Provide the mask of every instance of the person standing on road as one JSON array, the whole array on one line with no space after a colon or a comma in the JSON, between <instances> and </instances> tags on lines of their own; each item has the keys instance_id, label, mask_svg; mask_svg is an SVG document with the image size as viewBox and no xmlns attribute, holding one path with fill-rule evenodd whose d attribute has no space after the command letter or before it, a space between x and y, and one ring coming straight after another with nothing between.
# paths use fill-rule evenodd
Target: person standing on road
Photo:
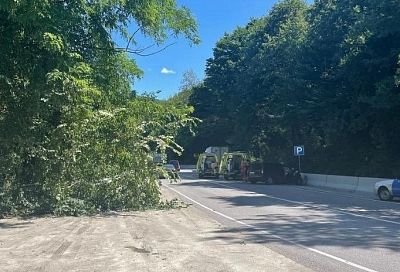
<instances>
[{"instance_id":1,"label":"person standing on road","mask_svg":"<svg viewBox=\"0 0 400 272\"><path fill-rule=\"evenodd\" d=\"M248 160L244 159L241 162L240 169L241 179L244 180L247 178L248 174L249 163Z\"/></svg>"}]
</instances>

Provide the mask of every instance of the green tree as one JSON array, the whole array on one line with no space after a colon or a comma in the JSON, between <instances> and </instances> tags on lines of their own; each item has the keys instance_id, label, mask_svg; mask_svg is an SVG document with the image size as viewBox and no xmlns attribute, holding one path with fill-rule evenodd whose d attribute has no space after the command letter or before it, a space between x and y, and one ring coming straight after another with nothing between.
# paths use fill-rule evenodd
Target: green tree
<instances>
[{"instance_id":1,"label":"green tree","mask_svg":"<svg viewBox=\"0 0 400 272\"><path fill-rule=\"evenodd\" d=\"M354 0L348 1L320 0L309 6L302 0L286 0L277 3L265 17L251 20L249 24L223 36L215 45L213 57L207 61L206 76L203 86L195 89L189 100L195 108L194 115L203 120L195 140L201 146L226 144L235 149L248 149L268 160L293 163L292 148L293 144L306 144L307 155L304 159L304 170L314 172L351 175L384 176L398 176L400 145L397 140L400 130L399 112L400 30L397 21L400 15L400 5L398 1L371 1Z\"/></svg>"},{"instance_id":2,"label":"green tree","mask_svg":"<svg viewBox=\"0 0 400 272\"><path fill-rule=\"evenodd\" d=\"M198 43L195 22L187 8L177 6L175 1L166 0L130 1L19 1L5 0L0 3L0 56L2 60L0 70L0 213L46 213L73 214L112 209L135 209L154 206L160 201L154 166L149 162L152 152L169 148L176 149L174 138L181 126L191 123L189 116L190 108L167 107L151 98L137 97L131 90L134 78L142 76L142 72L128 55L138 53L132 46L136 44L134 33L129 33L128 26L132 23L137 25L139 31L155 40L159 44L171 35L183 35L194 43ZM120 35L127 40L127 48L118 48L111 38L112 34Z\"/></svg>"}]
</instances>

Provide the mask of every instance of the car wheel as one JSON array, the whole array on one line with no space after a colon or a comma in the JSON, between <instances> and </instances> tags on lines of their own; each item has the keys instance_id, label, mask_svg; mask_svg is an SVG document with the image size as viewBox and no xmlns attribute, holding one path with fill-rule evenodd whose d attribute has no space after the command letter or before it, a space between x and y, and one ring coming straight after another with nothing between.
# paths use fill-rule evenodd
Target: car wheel
<instances>
[{"instance_id":1,"label":"car wheel","mask_svg":"<svg viewBox=\"0 0 400 272\"><path fill-rule=\"evenodd\" d=\"M381 187L378 192L379 199L383 201L388 201L392 199L393 198L389 191L386 187Z\"/></svg>"},{"instance_id":2,"label":"car wheel","mask_svg":"<svg viewBox=\"0 0 400 272\"><path fill-rule=\"evenodd\" d=\"M268 177L265 183L268 185L272 185L273 184L273 180L270 176L269 179Z\"/></svg>"}]
</instances>

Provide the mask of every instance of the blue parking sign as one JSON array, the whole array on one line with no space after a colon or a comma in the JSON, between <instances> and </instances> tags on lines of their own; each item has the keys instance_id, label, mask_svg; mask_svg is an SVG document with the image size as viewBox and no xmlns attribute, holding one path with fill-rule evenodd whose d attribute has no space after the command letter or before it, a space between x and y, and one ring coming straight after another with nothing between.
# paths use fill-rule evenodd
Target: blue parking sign
<instances>
[{"instance_id":1,"label":"blue parking sign","mask_svg":"<svg viewBox=\"0 0 400 272\"><path fill-rule=\"evenodd\" d=\"M304 156L305 152L304 150L304 146L294 146L294 156Z\"/></svg>"}]
</instances>

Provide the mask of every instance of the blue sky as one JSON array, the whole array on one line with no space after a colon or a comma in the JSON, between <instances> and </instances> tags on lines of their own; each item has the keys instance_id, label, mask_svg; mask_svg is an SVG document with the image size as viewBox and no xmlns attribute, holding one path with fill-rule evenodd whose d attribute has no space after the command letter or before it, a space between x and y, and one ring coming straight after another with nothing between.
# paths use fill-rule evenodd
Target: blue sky
<instances>
[{"instance_id":1,"label":"blue sky","mask_svg":"<svg viewBox=\"0 0 400 272\"><path fill-rule=\"evenodd\" d=\"M192 69L201 80L204 76L206 60L212 56L212 50L218 40L222 37L225 32L231 32L239 26L243 26L248 23L251 18L264 16L278 0L252 0L248 1L240 0L177 0L178 5L183 5L189 8L197 20L201 41L201 45L190 46L188 41L183 38L167 41L167 43L176 41L177 43L163 51L157 54L147 57L133 56L139 66L144 72L143 78L135 82L134 87L139 93L161 91L158 95L159 99L165 99L178 92L179 86L181 85L182 75L186 70ZM147 40L139 37L139 45L144 46L152 44L151 40ZM133 25L130 30L132 32L135 30Z\"/></svg>"}]
</instances>

